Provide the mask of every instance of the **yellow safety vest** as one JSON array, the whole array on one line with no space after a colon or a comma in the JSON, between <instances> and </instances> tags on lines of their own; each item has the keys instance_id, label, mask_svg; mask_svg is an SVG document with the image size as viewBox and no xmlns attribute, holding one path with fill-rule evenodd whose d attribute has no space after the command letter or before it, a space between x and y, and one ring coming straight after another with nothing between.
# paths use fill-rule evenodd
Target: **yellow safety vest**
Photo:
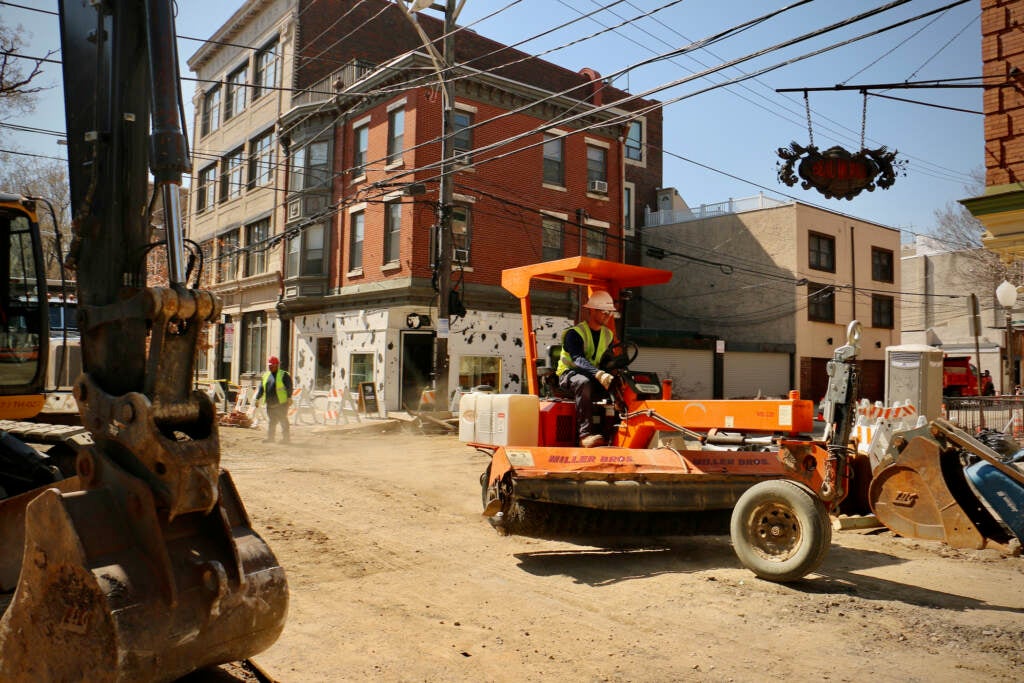
<instances>
[{"instance_id":1,"label":"yellow safety vest","mask_svg":"<svg viewBox=\"0 0 1024 683\"><path fill-rule=\"evenodd\" d=\"M275 377L275 386L278 403L282 405L286 404L289 398L288 393L283 381L285 371L279 368ZM262 397L266 404L267 384L271 374L268 370L263 374L262 381L262 386L263 390Z\"/></svg>"},{"instance_id":2,"label":"yellow safety vest","mask_svg":"<svg viewBox=\"0 0 1024 683\"><path fill-rule=\"evenodd\" d=\"M583 340L584 346L584 355L596 368L599 361L612 342L613 334L609 328L602 326L597 346L595 349L592 331L587 323L583 321L562 333L562 348L557 369L556 375L561 376L565 371L576 368L571 356L565 349L564 344L565 337L570 331L575 330Z\"/></svg>"}]
</instances>

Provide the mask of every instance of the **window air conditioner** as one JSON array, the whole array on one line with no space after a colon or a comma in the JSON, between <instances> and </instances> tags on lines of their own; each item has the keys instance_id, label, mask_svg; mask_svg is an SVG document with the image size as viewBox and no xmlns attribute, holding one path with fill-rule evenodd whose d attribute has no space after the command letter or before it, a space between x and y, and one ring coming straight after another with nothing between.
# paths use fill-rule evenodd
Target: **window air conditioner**
<instances>
[{"instance_id":1,"label":"window air conditioner","mask_svg":"<svg viewBox=\"0 0 1024 683\"><path fill-rule=\"evenodd\" d=\"M598 193L607 194L608 190L608 184L606 181L598 180L589 180L588 190L591 192Z\"/></svg>"},{"instance_id":2,"label":"window air conditioner","mask_svg":"<svg viewBox=\"0 0 1024 683\"><path fill-rule=\"evenodd\" d=\"M454 249L453 261L457 263L468 263L469 257L469 250L465 249Z\"/></svg>"},{"instance_id":3,"label":"window air conditioner","mask_svg":"<svg viewBox=\"0 0 1024 683\"><path fill-rule=\"evenodd\" d=\"M471 157L471 152L467 151L455 151L451 157L453 165L460 165L464 166L472 164Z\"/></svg>"}]
</instances>

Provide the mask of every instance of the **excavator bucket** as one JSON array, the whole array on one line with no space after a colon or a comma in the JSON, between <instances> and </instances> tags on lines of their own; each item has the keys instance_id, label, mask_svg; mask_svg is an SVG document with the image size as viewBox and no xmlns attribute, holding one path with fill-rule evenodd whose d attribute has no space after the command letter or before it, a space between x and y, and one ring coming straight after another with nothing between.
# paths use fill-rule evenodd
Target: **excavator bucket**
<instances>
[{"instance_id":1,"label":"excavator bucket","mask_svg":"<svg viewBox=\"0 0 1024 683\"><path fill-rule=\"evenodd\" d=\"M894 443L887 457L876 470L869 488L869 501L873 512L880 522L899 535L911 538L941 541L955 548L972 549L984 548L995 522L972 493L966 479L960 450L945 440L941 427L934 424L905 432Z\"/></svg>"},{"instance_id":2,"label":"excavator bucket","mask_svg":"<svg viewBox=\"0 0 1024 683\"><path fill-rule=\"evenodd\" d=\"M284 572L263 540L254 532L228 473L222 472L218 481L219 501L209 513L178 516L171 521L160 514L149 488L101 457L85 457L85 466L97 468L105 485L76 491L77 477L65 480L52 488L28 492L0 503L0 528L16 532L22 524L25 532L5 534L5 539L24 538L21 548L5 543L0 571L0 681L170 681L203 667L247 658L273 644L283 627L288 597Z\"/></svg>"}]
</instances>

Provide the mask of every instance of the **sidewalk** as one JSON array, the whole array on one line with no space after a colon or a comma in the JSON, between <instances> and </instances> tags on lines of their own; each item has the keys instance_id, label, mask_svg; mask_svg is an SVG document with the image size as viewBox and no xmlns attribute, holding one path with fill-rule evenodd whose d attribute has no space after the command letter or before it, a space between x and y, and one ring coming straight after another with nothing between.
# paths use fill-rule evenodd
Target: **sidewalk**
<instances>
[{"instance_id":1,"label":"sidewalk","mask_svg":"<svg viewBox=\"0 0 1024 683\"><path fill-rule=\"evenodd\" d=\"M311 424L290 422L290 432L294 435L301 435L313 436L366 431L384 433L399 430L407 426L413 426L417 423L413 415L403 412L389 412L387 417L370 416L360 415L358 422L354 416L349 416L347 423L340 420L336 424L332 421L322 424ZM265 433L267 424L265 414L260 414L255 426L245 427L220 424L220 430L239 430L261 434ZM218 419L224 415L218 412Z\"/></svg>"}]
</instances>

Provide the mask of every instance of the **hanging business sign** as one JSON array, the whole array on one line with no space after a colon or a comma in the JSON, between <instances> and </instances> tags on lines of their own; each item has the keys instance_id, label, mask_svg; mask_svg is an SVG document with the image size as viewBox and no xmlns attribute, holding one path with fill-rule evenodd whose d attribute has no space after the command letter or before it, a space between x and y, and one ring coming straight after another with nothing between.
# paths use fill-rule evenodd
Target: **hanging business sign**
<instances>
[{"instance_id":1,"label":"hanging business sign","mask_svg":"<svg viewBox=\"0 0 1024 683\"><path fill-rule=\"evenodd\" d=\"M827 198L852 199L865 190L872 191L877 187L886 189L892 186L897 176L905 167L906 161L895 161L896 151L890 152L885 145L877 149L862 149L856 154L836 145L821 153L814 145L804 147L793 141L788 148L780 148L776 151L783 162L778 162L778 180L791 187L802 179L801 186L804 190L814 188Z\"/></svg>"}]
</instances>

